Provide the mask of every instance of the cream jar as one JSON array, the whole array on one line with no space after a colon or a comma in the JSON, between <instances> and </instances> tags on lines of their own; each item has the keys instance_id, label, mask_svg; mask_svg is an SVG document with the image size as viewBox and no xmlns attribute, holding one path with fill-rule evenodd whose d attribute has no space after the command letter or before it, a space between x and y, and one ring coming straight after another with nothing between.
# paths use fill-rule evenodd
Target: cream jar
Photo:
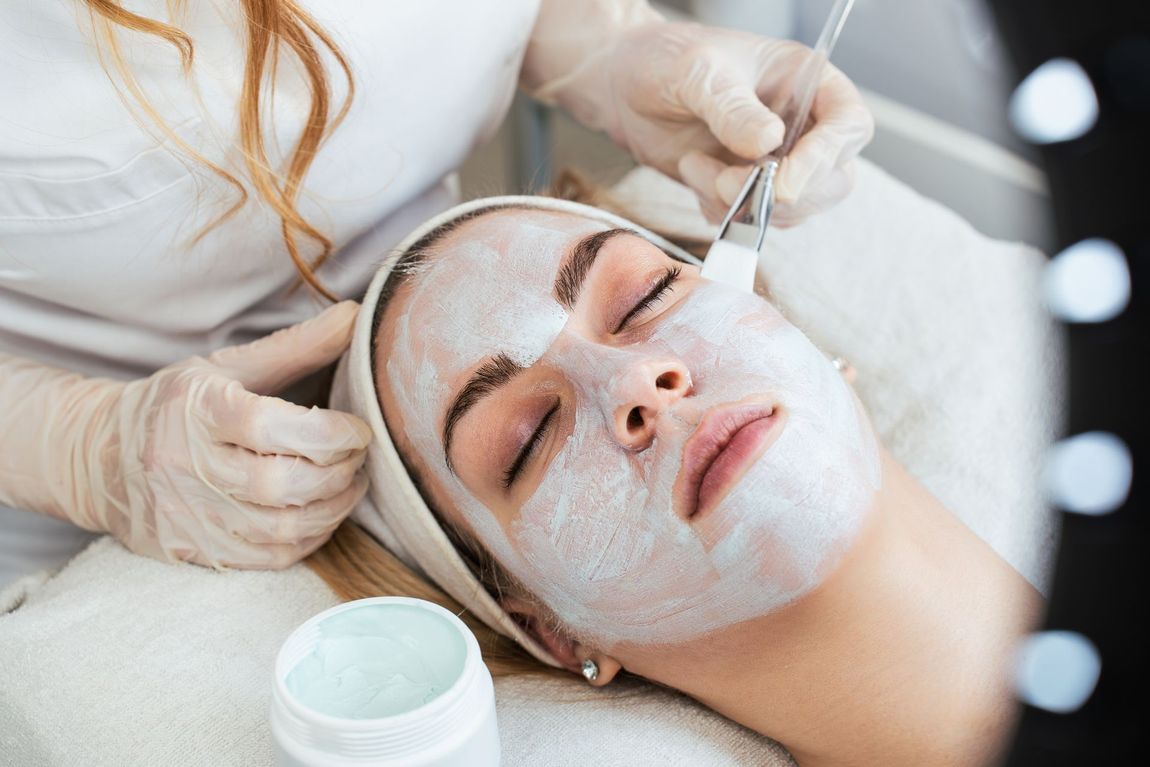
<instances>
[{"instance_id":1,"label":"cream jar","mask_svg":"<svg viewBox=\"0 0 1150 767\"><path fill-rule=\"evenodd\" d=\"M279 764L286 767L347 767L367 765L418 767L496 767L501 757L491 676L481 657L476 637L453 613L424 600L401 597L378 597L347 602L318 614L299 626L281 646L275 665L270 721Z\"/></svg>"}]
</instances>

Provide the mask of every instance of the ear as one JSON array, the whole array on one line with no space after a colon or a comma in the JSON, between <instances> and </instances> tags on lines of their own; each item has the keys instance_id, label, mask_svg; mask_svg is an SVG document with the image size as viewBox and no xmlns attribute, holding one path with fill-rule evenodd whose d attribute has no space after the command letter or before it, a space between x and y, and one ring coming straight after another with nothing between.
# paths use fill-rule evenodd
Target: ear
<instances>
[{"instance_id":1,"label":"ear","mask_svg":"<svg viewBox=\"0 0 1150 767\"><path fill-rule=\"evenodd\" d=\"M559 662L566 669L582 677L582 665L585 660L591 659L598 666L598 675L595 681L589 683L600 688L611 682L623 668L619 661L606 653L598 652L583 643L577 642L554 628L551 621L545 620L537 606L517 597L504 597L501 601L504 610L531 636Z\"/></svg>"}]
</instances>

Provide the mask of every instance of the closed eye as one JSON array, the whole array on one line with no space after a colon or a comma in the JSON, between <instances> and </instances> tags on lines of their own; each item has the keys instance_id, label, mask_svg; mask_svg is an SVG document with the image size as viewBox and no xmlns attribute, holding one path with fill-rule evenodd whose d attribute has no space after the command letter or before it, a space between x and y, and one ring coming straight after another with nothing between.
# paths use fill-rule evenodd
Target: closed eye
<instances>
[{"instance_id":1,"label":"closed eye","mask_svg":"<svg viewBox=\"0 0 1150 767\"><path fill-rule=\"evenodd\" d=\"M504 472L502 480L503 488L508 489L513 484L546 435L547 429L559 410L560 402L557 400L547 413L542 418L532 434L512 463Z\"/></svg>"},{"instance_id":2,"label":"closed eye","mask_svg":"<svg viewBox=\"0 0 1150 767\"><path fill-rule=\"evenodd\" d=\"M673 286L678 279L683 269L679 266L668 267L660 279L653 285L651 289L620 321L617 327L611 333L617 334L623 331L633 319L647 311L664 298L667 293L673 290Z\"/></svg>"}]
</instances>

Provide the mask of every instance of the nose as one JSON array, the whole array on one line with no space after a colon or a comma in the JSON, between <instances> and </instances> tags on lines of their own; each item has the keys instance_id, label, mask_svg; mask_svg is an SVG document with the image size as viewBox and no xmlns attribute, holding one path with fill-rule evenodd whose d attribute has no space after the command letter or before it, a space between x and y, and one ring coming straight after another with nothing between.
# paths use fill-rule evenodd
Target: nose
<instances>
[{"instance_id":1,"label":"nose","mask_svg":"<svg viewBox=\"0 0 1150 767\"><path fill-rule=\"evenodd\" d=\"M617 400L620 404L615 409L613 415L613 426L616 437L620 444L630 450L641 451L651 446L654 440L658 415L692 392L690 373L682 362L673 358L647 359L635 361L618 379Z\"/></svg>"}]
</instances>

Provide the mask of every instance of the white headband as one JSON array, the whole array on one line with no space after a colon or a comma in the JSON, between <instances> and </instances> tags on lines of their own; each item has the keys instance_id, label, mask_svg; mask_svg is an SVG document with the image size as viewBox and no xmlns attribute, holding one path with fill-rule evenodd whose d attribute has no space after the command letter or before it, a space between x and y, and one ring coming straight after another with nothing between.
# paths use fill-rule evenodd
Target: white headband
<instances>
[{"instance_id":1,"label":"white headband","mask_svg":"<svg viewBox=\"0 0 1150 767\"><path fill-rule=\"evenodd\" d=\"M365 465L370 481L370 491L352 516L403 562L435 583L492 629L518 643L540 661L552 666L560 666L553 656L526 633L496 602L461 558L407 472L384 421L376 390L372 359L372 325L380 295L399 258L431 231L464 215L494 207L508 206L570 213L615 227L630 229L681 260L696 264L700 262L674 244L622 217L583 204L545 197L523 196L502 196L474 200L454 207L425 222L402 241L380 267L364 296L349 350L339 364L333 384L331 407L355 414L369 424L374 436Z\"/></svg>"}]
</instances>

